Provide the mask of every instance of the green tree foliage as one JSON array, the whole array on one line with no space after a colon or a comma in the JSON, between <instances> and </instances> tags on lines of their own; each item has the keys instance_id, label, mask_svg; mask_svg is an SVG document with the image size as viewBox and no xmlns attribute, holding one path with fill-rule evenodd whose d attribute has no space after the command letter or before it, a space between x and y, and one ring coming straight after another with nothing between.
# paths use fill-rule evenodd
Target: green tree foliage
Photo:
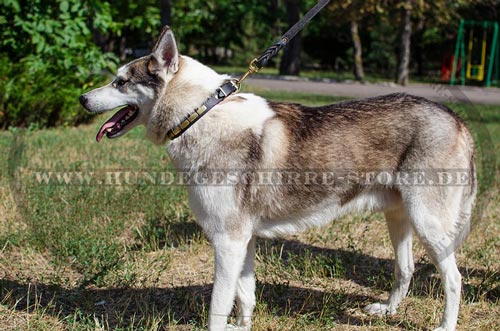
<instances>
[{"instance_id":1,"label":"green tree foliage","mask_svg":"<svg viewBox=\"0 0 500 331\"><path fill-rule=\"evenodd\" d=\"M226 62L230 61L230 51L237 55L237 60L247 62L251 56L256 56L258 52L262 51L279 36L272 36L272 28L277 13L272 11L270 2L257 0L240 1L222 0L195 1L190 0L177 0L172 9L172 27L180 44L182 52L186 53L212 63L216 63L220 61Z\"/></svg>"},{"instance_id":2,"label":"green tree foliage","mask_svg":"<svg viewBox=\"0 0 500 331\"><path fill-rule=\"evenodd\" d=\"M351 38L353 46L352 58L353 64L353 70L356 80L363 81L364 79L364 73L362 53L362 45L361 38L359 34L360 23L366 16L376 14L382 15L385 12L387 4L387 0L382 1L378 0L345 0L347 1L334 2L330 5L329 9L337 21L350 25Z\"/></svg>"},{"instance_id":3,"label":"green tree foliage","mask_svg":"<svg viewBox=\"0 0 500 331\"><path fill-rule=\"evenodd\" d=\"M106 72L114 72L118 63L145 53L150 49L161 27L161 17L166 18L165 6L169 5L168 12L169 23L175 32L182 52L210 64L218 63L244 65L274 42L289 26L284 0L249 0L245 1L221 0L132 1L128 0L2 0L0 4L0 127L37 125L48 126L63 124L74 125L91 118L78 106L77 97L82 91L103 80ZM334 1L302 31L302 52L297 52L302 58L302 66L342 71L354 71L358 79L363 80L363 71L394 79L402 49L401 36L404 19L403 11L409 0ZM443 52L442 47L452 43L459 18L499 20L500 6L496 0L438 0L434 1L412 0L411 21L412 26L411 41L403 44L411 50L407 68L409 73L418 63L418 72L425 73L424 66L439 67ZM298 1L300 16L313 6L318 0ZM268 65L278 67L281 54Z\"/></svg>"},{"instance_id":4,"label":"green tree foliage","mask_svg":"<svg viewBox=\"0 0 500 331\"><path fill-rule=\"evenodd\" d=\"M90 15L87 23L92 32L92 35L95 42L104 52L113 52L119 56L122 61L127 55L126 50L131 48L138 47L147 48L152 46L152 42L160 29L160 6L157 1L149 0L140 1L120 0L116 0L112 2L100 0L91 0L86 2L86 7Z\"/></svg>"},{"instance_id":5,"label":"green tree foliage","mask_svg":"<svg viewBox=\"0 0 500 331\"><path fill-rule=\"evenodd\" d=\"M43 126L61 124L74 124L85 120L86 116L74 103L85 84L92 84L103 69L112 67L116 63L114 54L105 54L93 43L91 31L87 23L91 14L96 14L93 19L99 23L103 29L108 27L102 14L92 13L88 5L76 0L49 1L35 0L26 1L4 0L0 6L0 127L15 125L25 126L32 124Z\"/></svg>"}]
</instances>

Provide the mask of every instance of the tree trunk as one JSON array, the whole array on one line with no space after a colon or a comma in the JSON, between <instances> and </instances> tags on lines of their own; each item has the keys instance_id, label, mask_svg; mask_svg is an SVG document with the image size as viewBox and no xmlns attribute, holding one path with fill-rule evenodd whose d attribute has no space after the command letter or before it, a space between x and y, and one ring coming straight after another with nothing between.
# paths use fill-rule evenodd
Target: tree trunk
<instances>
[{"instance_id":1,"label":"tree trunk","mask_svg":"<svg viewBox=\"0 0 500 331\"><path fill-rule=\"evenodd\" d=\"M126 35L122 34L120 38L119 39L119 56L121 61L125 61L126 57L127 57L126 50Z\"/></svg>"},{"instance_id":2,"label":"tree trunk","mask_svg":"<svg viewBox=\"0 0 500 331\"><path fill-rule=\"evenodd\" d=\"M403 16L403 30L401 36L401 41L400 60L399 64L398 71L397 83L403 85L407 85L409 78L409 72L411 40L412 29L411 16L412 12L413 0L408 0L404 9Z\"/></svg>"},{"instance_id":3,"label":"tree trunk","mask_svg":"<svg viewBox=\"0 0 500 331\"><path fill-rule=\"evenodd\" d=\"M425 48L423 44L423 39L425 31L425 20L422 18L417 25L416 28L414 39L415 60L417 65L417 75L421 77L425 74L424 62L424 58Z\"/></svg>"},{"instance_id":4,"label":"tree trunk","mask_svg":"<svg viewBox=\"0 0 500 331\"><path fill-rule=\"evenodd\" d=\"M161 28L166 25L170 25L172 24L171 13L172 5L171 0L161 0L160 3L161 26Z\"/></svg>"},{"instance_id":5,"label":"tree trunk","mask_svg":"<svg viewBox=\"0 0 500 331\"><path fill-rule=\"evenodd\" d=\"M280 65L280 75L298 75L300 71L300 67L301 39L301 35L299 32L289 43L286 47L284 51L282 59ZM290 27L299 20L299 0L285 0L285 2L287 13L287 20Z\"/></svg>"},{"instance_id":6,"label":"tree trunk","mask_svg":"<svg viewBox=\"0 0 500 331\"><path fill-rule=\"evenodd\" d=\"M357 21L353 19L351 22L351 34L354 50L353 55L354 69L354 73L356 80L360 81L364 81L364 73L362 57L362 46L359 34Z\"/></svg>"}]
</instances>

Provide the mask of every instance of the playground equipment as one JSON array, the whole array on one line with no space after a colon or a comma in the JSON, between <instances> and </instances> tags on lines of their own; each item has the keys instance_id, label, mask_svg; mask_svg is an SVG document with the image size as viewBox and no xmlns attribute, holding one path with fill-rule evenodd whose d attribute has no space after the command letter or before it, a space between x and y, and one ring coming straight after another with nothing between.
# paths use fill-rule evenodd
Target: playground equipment
<instances>
[{"instance_id":1,"label":"playground equipment","mask_svg":"<svg viewBox=\"0 0 500 331\"><path fill-rule=\"evenodd\" d=\"M457 69L460 69L460 81L463 86L467 80L482 82L488 87L494 84L499 84L500 54L499 31L499 26L498 22L461 20L458 32L451 76L450 81L450 85L455 85ZM467 55L466 52L466 28L468 32ZM488 36L492 37L488 43Z\"/></svg>"}]
</instances>

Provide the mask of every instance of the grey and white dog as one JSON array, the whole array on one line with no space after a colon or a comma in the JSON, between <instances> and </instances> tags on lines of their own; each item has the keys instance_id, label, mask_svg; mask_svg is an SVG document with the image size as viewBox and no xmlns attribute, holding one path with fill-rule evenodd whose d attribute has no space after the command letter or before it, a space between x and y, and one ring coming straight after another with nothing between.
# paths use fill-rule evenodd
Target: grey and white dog
<instances>
[{"instance_id":1,"label":"grey and white dog","mask_svg":"<svg viewBox=\"0 0 500 331\"><path fill-rule=\"evenodd\" d=\"M254 258L256 237L271 238L295 233L311 227L323 225L344 214L359 211L384 211L395 254L395 282L387 302L369 304L365 309L370 314L393 314L407 292L414 268L412 253L412 232L417 235L441 275L446 299L445 311L440 325L436 330L455 331L461 294L461 276L456 264L454 252L467 235L476 191L473 140L463 121L447 107L412 95L397 94L312 108L296 104L269 102L254 94L240 93L230 97L213 109L178 139L168 142L166 133L206 100L229 77L219 74L193 59L179 54L172 31L166 26L151 54L124 65L111 83L82 95L80 101L88 111L98 113L124 106L99 131L96 139L119 137L138 125L145 125L149 139L158 144L165 144L176 167L191 173L202 172L209 175L209 169L243 170L245 181L231 181L232 185L193 185L188 187L190 205L198 223L212 243L215 251L215 273L208 329L214 331L231 329L250 330L255 300ZM367 177L355 175L356 180L348 180L342 175L327 184L301 180L303 173L315 173L314 180L334 170L342 174L373 174ZM287 169L286 183L262 185L255 173ZM461 170L462 177L469 179L455 185L443 185L440 171ZM237 326L227 325L235 297L238 305ZM427 178L425 184L412 182L407 175L414 170ZM392 180L378 180L381 173Z\"/></svg>"}]
</instances>

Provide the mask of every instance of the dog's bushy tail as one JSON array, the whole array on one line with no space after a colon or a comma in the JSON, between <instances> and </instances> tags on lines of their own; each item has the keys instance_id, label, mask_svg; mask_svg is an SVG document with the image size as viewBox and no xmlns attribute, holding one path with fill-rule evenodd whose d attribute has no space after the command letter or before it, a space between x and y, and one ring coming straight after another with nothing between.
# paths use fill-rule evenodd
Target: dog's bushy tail
<instances>
[{"instance_id":1,"label":"dog's bushy tail","mask_svg":"<svg viewBox=\"0 0 500 331\"><path fill-rule=\"evenodd\" d=\"M473 211L478 188L475 161L475 153L474 142L472 136L467 128L463 125L462 132L463 137L466 142L469 163L468 184L463 188L461 200L460 209L456 226L458 231L454 241L457 248L459 246L463 243L470 233L472 224Z\"/></svg>"}]
</instances>

